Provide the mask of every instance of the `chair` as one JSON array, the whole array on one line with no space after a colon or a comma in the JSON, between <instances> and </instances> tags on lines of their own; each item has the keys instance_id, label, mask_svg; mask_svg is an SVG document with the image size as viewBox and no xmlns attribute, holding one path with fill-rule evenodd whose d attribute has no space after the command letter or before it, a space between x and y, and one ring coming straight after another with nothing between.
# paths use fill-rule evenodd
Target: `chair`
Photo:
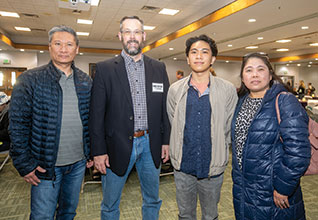
<instances>
[{"instance_id":1,"label":"chair","mask_svg":"<svg viewBox=\"0 0 318 220\"><path fill-rule=\"evenodd\" d=\"M9 150L6 151L4 151L0 152L0 154L7 154L4 161L1 163L0 168L0 172L4 166L9 159L10 158L9 151Z\"/></svg>"},{"instance_id":2,"label":"chair","mask_svg":"<svg viewBox=\"0 0 318 220\"><path fill-rule=\"evenodd\" d=\"M84 191L84 186L87 184L101 184L101 180L87 180L85 179L86 175L87 172L89 175L89 176L93 176L90 168L86 168L85 175L83 179L81 189L81 193L85 192Z\"/></svg>"},{"instance_id":3,"label":"chair","mask_svg":"<svg viewBox=\"0 0 318 220\"><path fill-rule=\"evenodd\" d=\"M168 162L162 164L160 173L160 177L163 176L169 175L173 175L174 174L173 169L173 167L170 161L171 160L167 161Z\"/></svg>"}]
</instances>

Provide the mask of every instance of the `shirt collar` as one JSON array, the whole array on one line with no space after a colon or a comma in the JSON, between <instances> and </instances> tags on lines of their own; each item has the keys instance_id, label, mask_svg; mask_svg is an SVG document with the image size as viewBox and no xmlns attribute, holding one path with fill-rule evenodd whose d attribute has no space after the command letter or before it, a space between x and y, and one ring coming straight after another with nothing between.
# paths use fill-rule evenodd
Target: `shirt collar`
<instances>
[{"instance_id":1,"label":"shirt collar","mask_svg":"<svg viewBox=\"0 0 318 220\"><path fill-rule=\"evenodd\" d=\"M188 81L188 86L191 87L196 87L191 83L192 75L193 74L191 74ZM210 83L211 83L209 78L208 89L210 87Z\"/></svg>"},{"instance_id":2,"label":"shirt collar","mask_svg":"<svg viewBox=\"0 0 318 220\"><path fill-rule=\"evenodd\" d=\"M73 78L73 74L74 72L72 68L71 69L71 74L68 76L66 76L66 75L63 71L58 68L56 68L57 70L61 75L62 76L63 76L67 79L71 78L72 76Z\"/></svg>"},{"instance_id":3,"label":"shirt collar","mask_svg":"<svg viewBox=\"0 0 318 220\"><path fill-rule=\"evenodd\" d=\"M190 75L188 82L188 86L191 87L196 91L202 96L204 95L208 95L210 91L210 79L209 81L207 89L201 94L200 93L196 86L191 83L192 75Z\"/></svg>"},{"instance_id":4,"label":"shirt collar","mask_svg":"<svg viewBox=\"0 0 318 220\"><path fill-rule=\"evenodd\" d=\"M144 56L142 53L141 59L136 62L134 60L134 59L125 53L123 49L121 52L121 55L124 59L125 63L130 64L134 63L139 63L140 61L141 65L144 61Z\"/></svg>"}]
</instances>

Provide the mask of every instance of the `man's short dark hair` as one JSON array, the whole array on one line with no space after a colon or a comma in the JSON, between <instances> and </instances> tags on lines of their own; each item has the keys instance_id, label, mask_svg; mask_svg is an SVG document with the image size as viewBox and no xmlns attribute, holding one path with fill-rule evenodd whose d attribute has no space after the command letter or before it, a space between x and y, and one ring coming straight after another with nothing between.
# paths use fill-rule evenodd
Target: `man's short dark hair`
<instances>
[{"instance_id":1,"label":"man's short dark hair","mask_svg":"<svg viewBox=\"0 0 318 220\"><path fill-rule=\"evenodd\" d=\"M178 70L177 72L177 76L178 75L184 76L184 72L182 70Z\"/></svg>"},{"instance_id":2,"label":"man's short dark hair","mask_svg":"<svg viewBox=\"0 0 318 220\"><path fill-rule=\"evenodd\" d=\"M122 31L123 22L127 19L135 19L139 21L141 23L142 27L142 31L144 31L144 24L143 20L142 20L137 16L126 16L122 18L120 22L120 29L121 33Z\"/></svg>"},{"instance_id":3,"label":"man's short dark hair","mask_svg":"<svg viewBox=\"0 0 318 220\"><path fill-rule=\"evenodd\" d=\"M204 34L199 36L189 38L186 42L186 56L188 57L190 49L193 43L196 43L198 41L204 41L209 44L210 47L212 52L212 56L214 56L216 57L218 53L218 50L215 41L211 38Z\"/></svg>"}]
</instances>

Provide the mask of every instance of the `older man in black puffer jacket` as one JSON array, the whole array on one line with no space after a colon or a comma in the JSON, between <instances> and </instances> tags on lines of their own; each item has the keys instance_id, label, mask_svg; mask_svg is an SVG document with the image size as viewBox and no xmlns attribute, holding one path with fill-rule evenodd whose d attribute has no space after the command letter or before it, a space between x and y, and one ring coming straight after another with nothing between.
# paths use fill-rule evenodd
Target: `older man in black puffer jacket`
<instances>
[{"instance_id":1,"label":"older man in black puffer jacket","mask_svg":"<svg viewBox=\"0 0 318 220\"><path fill-rule=\"evenodd\" d=\"M14 165L26 182L32 184L31 193L31 214L30 219L55 219L73 219L76 213L80 189L86 166L91 166L92 162L88 161L89 151L88 118L90 98L90 92L92 83L90 77L75 66L73 61L79 49L77 36L73 29L65 26L56 26L49 31L49 49L51 57L49 64L24 72L19 76L12 92L11 105L9 112L10 123L9 128L12 145L10 152Z\"/></svg>"}]
</instances>

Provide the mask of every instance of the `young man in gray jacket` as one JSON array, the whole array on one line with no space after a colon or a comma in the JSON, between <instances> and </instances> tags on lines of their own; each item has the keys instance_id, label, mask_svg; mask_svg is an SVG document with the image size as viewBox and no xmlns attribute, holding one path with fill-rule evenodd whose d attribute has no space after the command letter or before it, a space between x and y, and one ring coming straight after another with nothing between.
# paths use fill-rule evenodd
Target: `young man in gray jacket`
<instances>
[{"instance_id":1,"label":"young man in gray jacket","mask_svg":"<svg viewBox=\"0 0 318 220\"><path fill-rule=\"evenodd\" d=\"M228 151L230 140L230 126L237 100L236 88L230 83L220 78L212 76L209 69L216 59L217 53L217 47L214 40L204 35L200 36L191 38L186 41L186 48L187 62L192 70L191 74L187 77L174 83L169 89L167 99L167 111L171 125L170 150L170 157L174 170L174 175L176 187L176 194L179 211L179 219L196 219L197 195L199 196L203 220L218 219L217 205L219 201L221 188L223 181L223 174L228 162Z\"/></svg>"}]
</instances>

